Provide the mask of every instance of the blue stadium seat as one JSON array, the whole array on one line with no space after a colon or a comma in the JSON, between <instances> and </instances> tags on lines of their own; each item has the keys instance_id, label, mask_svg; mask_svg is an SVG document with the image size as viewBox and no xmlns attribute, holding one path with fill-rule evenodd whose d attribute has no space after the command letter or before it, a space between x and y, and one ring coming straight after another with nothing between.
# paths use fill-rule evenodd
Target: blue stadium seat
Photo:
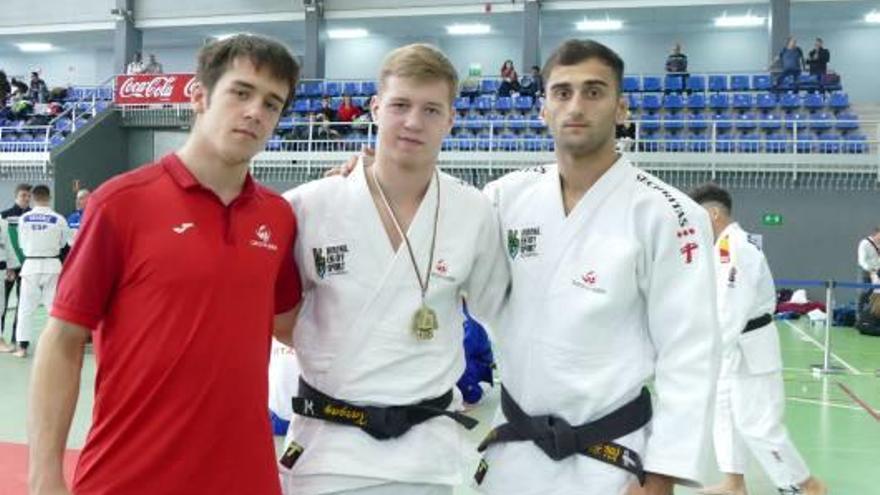
<instances>
[{"instance_id":1,"label":"blue stadium seat","mask_svg":"<svg viewBox=\"0 0 880 495\"><path fill-rule=\"evenodd\" d=\"M732 105L734 109L743 111L750 109L754 106L752 95L740 93L733 96L733 103Z\"/></svg>"},{"instance_id":2,"label":"blue stadium seat","mask_svg":"<svg viewBox=\"0 0 880 495\"><path fill-rule=\"evenodd\" d=\"M628 100L628 106L631 111L637 111L641 109L641 98L639 95L630 93L626 95Z\"/></svg>"},{"instance_id":3,"label":"blue stadium seat","mask_svg":"<svg viewBox=\"0 0 880 495\"><path fill-rule=\"evenodd\" d=\"M819 132L830 130L834 126L833 117L829 113L825 112L818 112L813 114L809 117L810 121L809 124L810 129Z\"/></svg>"},{"instance_id":4,"label":"blue stadium seat","mask_svg":"<svg viewBox=\"0 0 880 495\"><path fill-rule=\"evenodd\" d=\"M360 94L363 96L372 96L376 94L377 90L376 83L373 81L363 81L360 86Z\"/></svg>"},{"instance_id":5,"label":"blue stadium seat","mask_svg":"<svg viewBox=\"0 0 880 495\"><path fill-rule=\"evenodd\" d=\"M801 103L800 99L797 94L793 93L785 93L779 100L780 106L785 110L792 110L800 107Z\"/></svg>"},{"instance_id":6,"label":"blue stadium seat","mask_svg":"<svg viewBox=\"0 0 880 495\"><path fill-rule=\"evenodd\" d=\"M767 136L764 143L764 148L767 153L791 153L792 147L787 137L784 133L774 133Z\"/></svg>"},{"instance_id":7,"label":"blue stadium seat","mask_svg":"<svg viewBox=\"0 0 880 495\"><path fill-rule=\"evenodd\" d=\"M494 102L494 109L500 112L510 112L513 108L513 101L511 97L507 96L505 97L497 97Z\"/></svg>"},{"instance_id":8,"label":"blue stadium seat","mask_svg":"<svg viewBox=\"0 0 880 495\"><path fill-rule=\"evenodd\" d=\"M760 148L760 139L758 135L754 133L744 133L738 136L737 140L736 151L744 153L757 153Z\"/></svg>"},{"instance_id":9,"label":"blue stadium seat","mask_svg":"<svg viewBox=\"0 0 880 495\"><path fill-rule=\"evenodd\" d=\"M663 85L666 92L680 92L684 90L684 80L683 76L679 75L669 75L665 76Z\"/></svg>"},{"instance_id":10,"label":"blue stadium seat","mask_svg":"<svg viewBox=\"0 0 880 495\"><path fill-rule=\"evenodd\" d=\"M772 80L770 76L766 74L757 74L752 76L752 89L760 91L768 91L772 89Z\"/></svg>"},{"instance_id":11,"label":"blue stadium seat","mask_svg":"<svg viewBox=\"0 0 880 495\"><path fill-rule=\"evenodd\" d=\"M746 112L736 116L736 120L735 125L736 129L740 131L749 131L754 130L757 126L755 115L750 112Z\"/></svg>"},{"instance_id":12,"label":"blue stadium seat","mask_svg":"<svg viewBox=\"0 0 880 495\"><path fill-rule=\"evenodd\" d=\"M735 91L746 91L750 90L749 76L745 75L733 75L730 79L730 90Z\"/></svg>"},{"instance_id":13,"label":"blue stadium seat","mask_svg":"<svg viewBox=\"0 0 880 495\"><path fill-rule=\"evenodd\" d=\"M527 121L525 120L525 116L513 113L506 116L506 126L511 129L518 130L523 130L527 128Z\"/></svg>"},{"instance_id":14,"label":"blue stadium seat","mask_svg":"<svg viewBox=\"0 0 880 495\"><path fill-rule=\"evenodd\" d=\"M470 110L471 106L471 102L470 98L465 96L466 97L457 97L454 102L453 106L456 111L463 112Z\"/></svg>"},{"instance_id":15,"label":"blue stadium seat","mask_svg":"<svg viewBox=\"0 0 880 495\"><path fill-rule=\"evenodd\" d=\"M645 94L642 98L642 109L651 113L658 111L662 106L661 99L659 95L655 94Z\"/></svg>"},{"instance_id":16,"label":"blue stadium seat","mask_svg":"<svg viewBox=\"0 0 880 495\"><path fill-rule=\"evenodd\" d=\"M642 92L658 92L662 91L662 81L660 77L656 76L644 76L642 79Z\"/></svg>"},{"instance_id":17,"label":"blue stadium seat","mask_svg":"<svg viewBox=\"0 0 880 495\"><path fill-rule=\"evenodd\" d=\"M803 132L798 134L795 148L798 153L809 153L813 152L815 145L815 137L811 133Z\"/></svg>"},{"instance_id":18,"label":"blue stadium seat","mask_svg":"<svg viewBox=\"0 0 880 495\"><path fill-rule=\"evenodd\" d=\"M293 129L295 125L295 119L292 117L282 117L279 121L277 127L278 129L287 130Z\"/></svg>"},{"instance_id":19,"label":"blue stadium seat","mask_svg":"<svg viewBox=\"0 0 880 495\"><path fill-rule=\"evenodd\" d=\"M692 132L700 132L708 128L708 123L705 114L701 113L692 113L687 118L687 129Z\"/></svg>"},{"instance_id":20,"label":"blue stadium seat","mask_svg":"<svg viewBox=\"0 0 880 495\"><path fill-rule=\"evenodd\" d=\"M837 115L837 120L835 126L836 129L843 132L848 132L859 128L858 120L858 117L854 113L850 112L842 112Z\"/></svg>"},{"instance_id":21,"label":"blue stadium seat","mask_svg":"<svg viewBox=\"0 0 880 495\"><path fill-rule=\"evenodd\" d=\"M832 133L823 133L817 135L817 149L819 153L827 153L836 154L841 152L842 145L840 136Z\"/></svg>"},{"instance_id":22,"label":"blue stadium seat","mask_svg":"<svg viewBox=\"0 0 880 495\"><path fill-rule=\"evenodd\" d=\"M361 86L359 82L353 81L348 81L343 84L343 94L351 96L359 96L361 93Z\"/></svg>"},{"instance_id":23,"label":"blue stadium seat","mask_svg":"<svg viewBox=\"0 0 880 495\"><path fill-rule=\"evenodd\" d=\"M665 143L664 150L667 152L682 152L686 150L685 140L680 134L670 133L665 134Z\"/></svg>"},{"instance_id":24,"label":"blue stadium seat","mask_svg":"<svg viewBox=\"0 0 880 495\"><path fill-rule=\"evenodd\" d=\"M680 111L685 108L685 102L683 97L679 94L669 94L664 97L663 102L663 106L666 110L671 112L676 113Z\"/></svg>"},{"instance_id":25,"label":"blue stadium seat","mask_svg":"<svg viewBox=\"0 0 880 495\"><path fill-rule=\"evenodd\" d=\"M696 93L688 96L687 103L687 108L691 110L703 110L706 106L706 98L705 94L701 93Z\"/></svg>"},{"instance_id":26,"label":"blue stadium seat","mask_svg":"<svg viewBox=\"0 0 880 495\"><path fill-rule=\"evenodd\" d=\"M710 95L708 107L714 110L723 110L729 108L730 104L729 98L728 94L724 93L714 93Z\"/></svg>"},{"instance_id":27,"label":"blue stadium seat","mask_svg":"<svg viewBox=\"0 0 880 495\"><path fill-rule=\"evenodd\" d=\"M702 134L692 134L688 136L686 144L686 150L690 152L699 152L703 153L709 151L709 137L704 133Z\"/></svg>"},{"instance_id":28,"label":"blue stadium seat","mask_svg":"<svg viewBox=\"0 0 880 495\"><path fill-rule=\"evenodd\" d=\"M728 112L717 112L713 114L712 119L716 129L722 132L728 131L733 128L734 123L734 119L732 115Z\"/></svg>"},{"instance_id":29,"label":"blue stadium seat","mask_svg":"<svg viewBox=\"0 0 880 495\"><path fill-rule=\"evenodd\" d=\"M702 75L691 75L687 81L687 90L695 92L704 92L706 89L706 77Z\"/></svg>"},{"instance_id":30,"label":"blue stadium seat","mask_svg":"<svg viewBox=\"0 0 880 495\"><path fill-rule=\"evenodd\" d=\"M640 127L642 131L649 133L659 130L661 126L660 121L660 116L657 114L645 114L640 117Z\"/></svg>"},{"instance_id":31,"label":"blue stadium seat","mask_svg":"<svg viewBox=\"0 0 880 495\"><path fill-rule=\"evenodd\" d=\"M673 114L664 116L663 123L663 128L667 131L679 131L685 127L684 115L679 114L677 115Z\"/></svg>"},{"instance_id":32,"label":"blue stadium seat","mask_svg":"<svg viewBox=\"0 0 880 495\"><path fill-rule=\"evenodd\" d=\"M800 90L813 91L820 89L819 81L818 76L810 74L801 74L798 81L798 86Z\"/></svg>"},{"instance_id":33,"label":"blue stadium seat","mask_svg":"<svg viewBox=\"0 0 880 495\"><path fill-rule=\"evenodd\" d=\"M300 113L306 113L310 110L310 105L309 100L302 98L295 100L293 107L294 111Z\"/></svg>"},{"instance_id":34,"label":"blue stadium seat","mask_svg":"<svg viewBox=\"0 0 880 495\"><path fill-rule=\"evenodd\" d=\"M725 133L716 135L715 148L716 151L722 153L729 153L735 151L734 138L733 133Z\"/></svg>"},{"instance_id":35,"label":"blue stadium seat","mask_svg":"<svg viewBox=\"0 0 880 495\"><path fill-rule=\"evenodd\" d=\"M781 129L782 125L781 121L777 115L773 113L763 113L759 118L760 121L758 125L759 128L765 131L776 131Z\"/></svg>"},{"instance_id":36,"label":"blue stadium seat","mask_svg":"<svg viewBox=\"0 0 880 495\"><path fill-rule=\"evenodd\" d=\"M641 90L640 79L636 76L627 76L623 78L623 92L637 92Z\"/></svg>"},{"instance_id":37,"label":"blue stadium seat","mask_svg":"<svg viewBox=\"0 0 880 495\"><path fill-rule=\"evenodd\" d=\"M316 98L322 96L324 87L323 82L315 81L308 81L304 83L303 96L310 98Z\"/></svg>"},{"instance_id":38,"label":"blue stadium seat","mask_svg":"<svg viewBox=\"0 0 880 495\"><path fill-rule=\"evenodd\" d=\"M844 153L862 154L868 152L867 137L861 134L851 134L853 135L848 135L842 138L843 140L842 144Z\"/></svg>"},{"instance_id":39,"label":"blue stadium seat","mask_svg":"<svg viewBox=\"0 0 880 495\"><path fill-rule=\"evenodd\" d=\"M480 96L475 98L471 107L477 110L485 112L491 110L493 107L493 99L489 96Z\"/></svg>"},{"instance_id":40,"label":"blue stadium seat","mask_svg":"<svg viewBox=\"0 0 880 495\"><path fill-rule=\"evenodd\" d=\"M309 101L309 111L312 112L318 112L322 110L322 103L320 99L312 99L307 101Z\"/></svg>"},{"instance_id":41,"label":"blue stadium seat","mask_svg":"<svg viewBox=\"0 0 880 495\"><path fill-rule=\"evenodd\" d=\"M708 81L708 87L709 91L717 92L722 91L726 91L728 88L726 75L710 75Z\"/></svg>"},{"instance_id":42,"label":"blue stadium seat","mask_svg":"<svg viewBox=\"0 0 880 495\"><path fill-rule=\"evenodd\" d=\"M324 95L332 97L337 97L342 95L342 83L334 81L328 81L324 83Z\"/></svg>"},{"instance_id":43,"label":"blue stadium seat","mask_svg":"<svg viewBox=\"0 0 880 495\"><path fill-rule=\"evenodd\" d=\"M480 87L480 92L483 94L493 94L497 92L500 85L500 81L498 79L486 78L481 80Z\"/></svg>"},{"instance_id":44,"label":"blue stadium seat","mask_svg":"<svg viewBox=\"0 0 880 495\"><path fill-rule=\"evenodd\" d=\"M845 109L849 107L849 99L846 93L839 92L835 92L830 95L828 106L834 110L839 111Z\"/></svg>"},{"instance_id":45,"label":"blue stadium seat","mask_svg":"<svg viewBox=\"0 0 880 495\"><path fill-rule=\"evenodd\" d=\"M811 111L815 111L825 107L825 103L824 99L822 95L818 93L807 93L802 98L802 106L807 109Z\"/></svg>"},{"instance_id":46,"label":"blue stadium seat","mask_svg":"<svg viewBox=\"0 0 880 495\"><path fill-rule=\"evenodd\" d=\"M778 104L778 100L774 94L770 93L760 93L757 97L757 108L764 110L772 110L776 108Z\"/></svg>"},{"instance_id":47,"label":"blue stadium seat","mask_svg":"<svg viewBox=\"0 0 880 495\"><path fill-rule=\"evenodd\" d=\"M521 111L526 111L532 109L534 105L534 99L530 96L519 96L514 99L514 109Z\"/></svg>"}]
</instances>

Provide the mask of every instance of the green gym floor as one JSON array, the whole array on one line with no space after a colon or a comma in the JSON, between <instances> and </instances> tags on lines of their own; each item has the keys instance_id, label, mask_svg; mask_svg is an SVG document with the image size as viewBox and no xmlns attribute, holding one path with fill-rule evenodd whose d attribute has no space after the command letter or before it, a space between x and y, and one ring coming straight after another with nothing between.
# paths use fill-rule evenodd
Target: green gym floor
<instances>
[{"instance_id":1,"label":"green gym floor","mask_svg":"<svg viewBox=\"0 0 880 495\"><path fill-rule=\"evenodd\" d=\"M843 368L844 374L824 375L811 373L810 365L822 363L824 335L822 327L811 328L806 321L778 322L784 356L787 403L786 420L791 436L813 472L828 483L831 495L863 495L879 493L873 478L880 459L880 380L876 373L880 365L880 337L867 337L850 328L833 328L833 364ZM22 459L11 462L10 456L24 457L21 445L25 443L26 399L32 356L24 360L2 353L0 361L0 458L7 467L0 466L0 495L24 495L24 463ZM87 432L92 404L95 370L94 355L86 354L81 392L68 443L70 449L81 449ZM753 461L746 476L750 494L761 495L777 493ZM483 436L498 401L496 390L472 413L483 421L473 435L475 440ZM456 492L461 495L474 493L463 487ZM691 490L679 489L676 494L693 494ZM44 314L36 326L41 329L45 318ZM14 463L16 472L7 472ZM281 440L276 437L276 445L280 448Z\"/></svg>"}]
</instances>

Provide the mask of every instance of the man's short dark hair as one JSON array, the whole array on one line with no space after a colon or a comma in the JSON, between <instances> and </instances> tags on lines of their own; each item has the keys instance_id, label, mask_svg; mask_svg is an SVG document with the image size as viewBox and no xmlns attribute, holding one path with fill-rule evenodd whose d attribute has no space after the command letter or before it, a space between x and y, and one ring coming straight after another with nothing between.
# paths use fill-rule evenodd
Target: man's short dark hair
<instances>
[{"instance_id":1,"label":"man's short dark hair","mask_svg":"<svg viewBox=\"0 0 880 495\"><path fill-rule=\"evenodd\" d=\"M713 183L708 183L697 187L690 192L689 195L696 203L701 204L712 202L720 204L725 207L728 213L732 212L732 198L728 191Z\"/></svg>"},{"instance_id":2,"label":"man's short dark hair","mask_svg":"<svg viewBox=\"0 0 880 495\"><path fill-rule=\"evenodd\" d=\"M561 44L550 56L545 63L542 72L542 76L545 81L549 81L552 70L558 66L572 66L591 59L598 59L613 70L618 92L622 91L622 82L624 70L624 63L617 53L601 43L591 40L569 39Z\"/></svg>"},{"instance_id":3,"label":"man's short dark hair","mask_svg":"<svg viewBox=\"0 0 880 495\"><path fill-rule=\"evenodd\" d=\"M18 193L23 191L27 192L31 192L32 188L33 187L29 184L25 183L21 183L16 186L15 191L16 196Z\"/></svg>"},{"instance_id":4,"label":"man's short dark hair","mask_svg":"<svg viewBox=\"0 0 880 495\"><path fill-rule=\"evenodd\" d=\"M238 34L231 37L210 43L202 47L198 55L198 65L196 77L210 95L217 82L237 58L247 58L257 70L268 69L272 77L285 83L289 88L285 107L294 98L295 89L299 76L299 66L290 53L281 43L270 38L247 34Z\"/></svg>"},{"instance_id":5,"label":"man's short dark hair","mask_svg":"<svg viewBox=\"0 0 880 495\"><path fill-rule=\"evenodd\" d=\"M34 198L34 199L43 201L47 200L51 198L51 192L49 187L41 184L34 187L31 192Z\"/></svg>"}]
</instances>

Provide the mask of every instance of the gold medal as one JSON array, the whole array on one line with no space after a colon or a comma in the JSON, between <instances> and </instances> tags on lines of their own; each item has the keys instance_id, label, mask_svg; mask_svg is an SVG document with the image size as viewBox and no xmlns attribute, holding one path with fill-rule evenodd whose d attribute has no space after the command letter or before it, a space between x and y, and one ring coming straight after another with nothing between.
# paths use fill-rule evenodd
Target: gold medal
<instances>
[{"instance_id":1,"label":"gold medal","mask_svg":"<svg viewBox=\"0 0 880 495\"><path fill-rule=\"evenodd\" d=\"M434 310L423 304L415 314L413 320L413 331L416 337L420 340L429 340L434 337L434 333L438 328L438 323L437 316Z\"/></svg>"},{"instance_id":2,"label":"gold medal","mask_svg":"<svg viewBox=\"0 0 880 495\"><path fill-rule=\"evenodd\" d=\"M401 227L394 209L385 194L376 174L375 164L372 170L372 178L375 183L381 199L391 218L394 225L405 244L421 291L421 302L420 307L413 316L412 325L412 332L418 340L424 341L433 339L435 331L440 329L436 312L428 306L425 301L430 281L435 249L439 216L440 200L440 181L439 174L435 168L434 177L436 184L436 192L437 196L434 214L433 231L427 269L423 280L409 239Z\"/></svg>"}]
</instances>

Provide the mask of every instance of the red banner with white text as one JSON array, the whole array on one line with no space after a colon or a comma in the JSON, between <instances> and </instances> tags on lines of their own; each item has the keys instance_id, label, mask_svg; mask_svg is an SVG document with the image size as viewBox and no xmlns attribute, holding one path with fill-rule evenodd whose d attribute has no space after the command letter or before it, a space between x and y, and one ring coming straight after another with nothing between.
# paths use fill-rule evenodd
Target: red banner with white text
<instances>
[{"instance_id":1,"label":"red banner with white text","mask_svg":"<svg viewBox=\"0 0 880 495\"><path fill-rule=\"evenodd\" d=\"M179 73L171 74L150 74L120 75L116 76L114 100L114 104L125 105L156 104L170 104L189 103L195 78L195 74Z\"/></svg>"}]
</instances>

